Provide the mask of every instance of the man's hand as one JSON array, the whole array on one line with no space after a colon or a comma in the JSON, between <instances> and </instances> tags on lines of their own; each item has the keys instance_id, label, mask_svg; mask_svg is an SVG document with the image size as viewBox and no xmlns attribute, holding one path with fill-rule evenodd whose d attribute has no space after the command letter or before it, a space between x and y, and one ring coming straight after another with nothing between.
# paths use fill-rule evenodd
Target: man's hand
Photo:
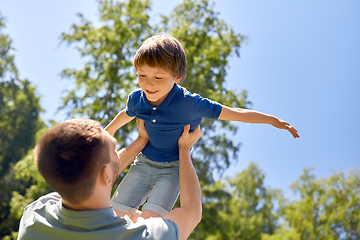
<instances>
[{"instance_id":1,"label":"man's hand","mask_svg":"<svg viewBox=\"0 0 360 240\"><path fill-rule=\"evenodd\" d=\"M138 118L136 118L137 125L139 133L139 137L145 139L149 139L149 138L144 125L144 121Z\"/></svg>"},{"instance_id":2,"label":"man's hand","mask_svg":"<svg viewBox=\"0 0 360 240\"><path fill-rule=\"evenodd\" d=\"M189 133L190 127L190 125L186 125L185 127L184 125L184 129L182 134L178 141L179 148L185 148L189 149L199 140L202 135L201 131L200 130L200 126L197 127L194 131L190 132Z\"/></svg>"}]
</instances>

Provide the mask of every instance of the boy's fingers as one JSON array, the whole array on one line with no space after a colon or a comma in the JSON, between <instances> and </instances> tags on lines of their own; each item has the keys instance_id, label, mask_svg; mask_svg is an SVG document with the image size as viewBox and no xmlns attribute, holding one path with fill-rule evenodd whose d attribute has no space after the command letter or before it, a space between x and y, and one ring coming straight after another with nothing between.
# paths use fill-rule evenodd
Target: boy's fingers
<instances>
[{"instance_id":1,"label":"boy's fingers","mask_svg":"<svg viewBox=\"0 0 360 240\"><path fill-rule=\"evenodd\" d=\"M299 136L297 132L298 132L295 128L291 126L289 130L291 134L292 134L294 138L298 138Z\"/></svg>"}]
</instances>

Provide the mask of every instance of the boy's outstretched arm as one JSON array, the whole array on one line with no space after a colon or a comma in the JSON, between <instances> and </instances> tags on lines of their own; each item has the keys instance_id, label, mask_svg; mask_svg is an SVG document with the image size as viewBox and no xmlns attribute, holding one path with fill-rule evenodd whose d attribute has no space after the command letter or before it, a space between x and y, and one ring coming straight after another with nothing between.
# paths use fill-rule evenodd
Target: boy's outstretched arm
<instances>
[{"instance_id":1,"label":"boy's outstretched arm","mask_svg":"<svg viewBox=\"0 0 360 240\"><path fill-rule=\"evenodd\" d=\"M226 106L222 106L222 109L220 114L221 115L217 118L221 120L232 121L237 121L249 123L260 123L271 124L271 125L280 129L284 129L289 131L293 136L294 138L298 138L299 136L296 129L287 122L280 119L274 116L252 110L237 108L231 108Z\"/></svg>"},{"instance_id":2,"label":"boy's outstretched arm","mask_svg":"<svg viewBox=\"0 0 360 240\"><path fill-rule=\"evenodd\" d=\"M114 136L115 132L124 125L131 121L134 117L129 117L126 113L124 108L122 111L118 113L115 117L105 128L106 131L110 133L111 136Z\"/></svg>"}]
</instances>

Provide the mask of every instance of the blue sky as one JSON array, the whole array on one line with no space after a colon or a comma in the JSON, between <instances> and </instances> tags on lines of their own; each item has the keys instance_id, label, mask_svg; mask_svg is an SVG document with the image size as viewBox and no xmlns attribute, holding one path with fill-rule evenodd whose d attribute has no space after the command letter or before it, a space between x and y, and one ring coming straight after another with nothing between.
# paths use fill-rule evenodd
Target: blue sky
<instances>
[{"instance_id":1,"label":"blue sky","mask_svg":"<svg viewBox=\"0 0 360 240\"><path fill-rule=\"evenodd\" d=\"M312 1L308 0L297 1L275 0L263 1L215 0L215 10L220 12L220 18L233 27L235 31L249 37L240 50L241 57L230 59L227 80L227 89L246 89L254 110L272 114L289 122L299 130L300 138L295 140L288 132L266 125L238 123L239 129L233 140L242 143L238 163L225 173L229 175L238 173L252 161L256 162L266 175L265 184L272 188L280 188L290 197L289 185L298 178L304 168L313 168L317 178L326 177L340 171L347 173L351 168L360 169L359 127L360 81L360 1L354 0L341 1L329 0ZM73 23L78 23L77 12L83 13L86 19L97 22L97 2L92 0L33 1L14 0L0 2L0 11L7 20L5 32L12 38L16 63L21 77L30 80L37 88L45 113L41 116L45 119L65 120L64 116L55 114L57 108L61 103L61 91L67 88L68 82L60 78L59 73L64 69L70 67L81 68L83 61L73 48L60 43L59 38L62 32L67 32ZM153 13L168 14L179 1L153 0Z\"/></svg>"}]
</instances>

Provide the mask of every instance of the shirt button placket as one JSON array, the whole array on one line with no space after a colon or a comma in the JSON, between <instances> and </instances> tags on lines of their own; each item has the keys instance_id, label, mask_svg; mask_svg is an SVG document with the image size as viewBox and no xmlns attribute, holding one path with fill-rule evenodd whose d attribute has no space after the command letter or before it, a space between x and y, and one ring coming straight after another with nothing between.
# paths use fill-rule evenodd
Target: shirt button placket
<instances>
[{"instance_id":1,"label":"shirt button placket","mask_svg":"<svg viewBox=\"0 0 360 240\"><path fill-rule=\"evenodd\" d=\"M156 119L154 117L152 121L154 123L156 123ZM156 111L156 107L153 107L153 110ZM154 113L153 115L155 115Z\"/></svg>"}]
</instances>

